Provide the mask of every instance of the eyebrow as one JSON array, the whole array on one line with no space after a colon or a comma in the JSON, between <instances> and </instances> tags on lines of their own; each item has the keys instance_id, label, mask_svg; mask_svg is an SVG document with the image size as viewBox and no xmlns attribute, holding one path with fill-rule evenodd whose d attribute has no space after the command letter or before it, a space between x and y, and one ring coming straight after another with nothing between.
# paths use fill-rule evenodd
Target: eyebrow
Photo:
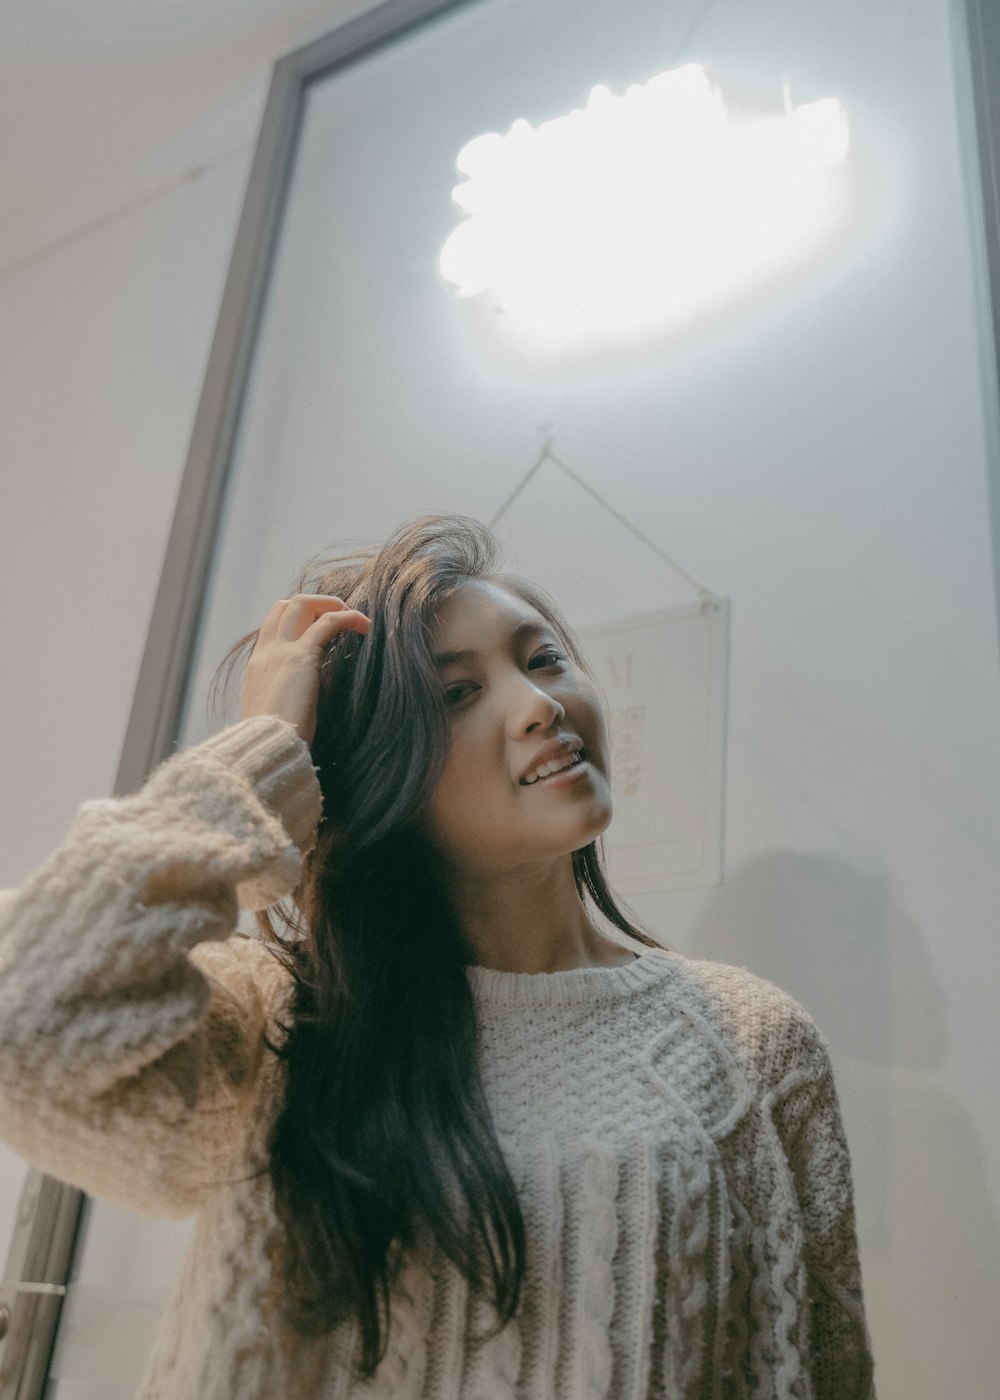
<instances>
[{"instance_id":1,"label":"eyebrow","mask_svg":"<svg viewBox=\"0 0 1000 1400\"><path fill-rule=\"evenodd\" d=\"M512 643L517 644L529 636L552 631L548 624L525 620L517 624L512 630L510 635ZM436 654L433 659L436 667L443 668L454 663L468 661L477 657L480 653L474 649L464 649Z\"/></svg>"}]
</instances>

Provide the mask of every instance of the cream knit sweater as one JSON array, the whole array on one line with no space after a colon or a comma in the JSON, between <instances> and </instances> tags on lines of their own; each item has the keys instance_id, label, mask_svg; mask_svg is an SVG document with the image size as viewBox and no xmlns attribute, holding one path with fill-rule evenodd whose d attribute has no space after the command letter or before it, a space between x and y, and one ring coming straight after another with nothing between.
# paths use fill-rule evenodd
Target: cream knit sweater
<instances>
[{"instance_id":1,"label":"cream knit sweater","mask_svg":"<svg viewBox=\"0 0 1000 1400\"><path fill-rule=\"evenodd\" d=\"M520 1315L494 1341L476 1342L493 1318L428 1240L397 1280L388 1354L371 1382L352 1385L353 1323L318 1341L304 1341L282 1326L276 1307L275 1248L280 1236L267 1177L267 1135L282 1093L282 1069L263 1037L289 997L288 977L262 943L233 934L239 902L259 908L292 889L320 812L319 789L306 747L286 723L266 716L241 723L164 763L134 797L86 802L62 845L32 878L0 900L0 1129L6 1142L47 1171L94 1194L152 1214L198 1216L194 1239L142 1390L146 1400L710 1400L870 1400L874 1393L856 1242L849 1159L827 1050L810 1017L791 997L745 970L651 950L628 966L532 975L467 969L480 1016L482 1070L497 1132L521 1195L528 1231L528 1271Z\"/></svg>"}]
</instances>

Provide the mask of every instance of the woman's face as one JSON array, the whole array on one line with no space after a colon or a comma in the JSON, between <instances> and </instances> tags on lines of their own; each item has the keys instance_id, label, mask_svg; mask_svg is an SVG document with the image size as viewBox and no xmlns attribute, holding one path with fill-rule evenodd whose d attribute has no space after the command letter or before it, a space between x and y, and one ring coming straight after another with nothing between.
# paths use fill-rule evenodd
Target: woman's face
<instances>
[{"instance_id":1,"label":"woman's face","mask_svg":"<svg viewBox=\"0 0 1000 1400\"><path fill-rule=\"evenodd\" d=\"M600 699L592 682L570 659L552 626L532 606L495 584L469 579L457 587L438 611L431 636L450 722L450 745L445 768L424 813L426 833L449 862L468 874L490 874L565 855L590 843L606 828L612 815L607 732Z\"/></svg>"}]
</instances>

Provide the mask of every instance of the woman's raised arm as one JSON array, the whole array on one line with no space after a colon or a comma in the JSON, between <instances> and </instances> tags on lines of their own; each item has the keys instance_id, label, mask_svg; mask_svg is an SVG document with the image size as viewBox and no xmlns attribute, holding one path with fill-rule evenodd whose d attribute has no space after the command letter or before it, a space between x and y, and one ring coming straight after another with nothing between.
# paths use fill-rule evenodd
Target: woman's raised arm
<instances>
[{"instance_id":1,"label":"woman's raised arm","mask_svg":"<svg viewBox=\"0 0 1000 1400\"><path fill-rule=\"evenodd\" d=\"M275 1066L265 1042L289 977L266 946L235 934L239 906L263 908L293 890L321 813L320 789L307 744L323 646L343 627L366 631L367 621L335 599L305 596L275 604L261 629L244 685L242 722L161 764L136 795L84 802L62 844L20 888L0 895L0 1138L42 1169L91 1193L152 1213L180 1216L193 1212L212 1189L243 1169L264 1065Z\"/></svg>"},{"instance_id":2,"label":"woman's raised arm","mask_svg":"<svg viewBox=\"0 0 1000 1400\"><path fill-rule=\"evenodd\" d=\"M135 796L85 802L61 845L23 885L0 899L0 1137L47 1172L91 1192L152 1213L184 1215L197 1208L203 1191L225 1178L239 1156L264 1054L270 1007L286 975L266 947L234 935L239 900L254 907L273 902L297 884L301 855L320 814L319 788L307 748L286 721L258 716L164 762Z\"/></svg>"}]
</instances>

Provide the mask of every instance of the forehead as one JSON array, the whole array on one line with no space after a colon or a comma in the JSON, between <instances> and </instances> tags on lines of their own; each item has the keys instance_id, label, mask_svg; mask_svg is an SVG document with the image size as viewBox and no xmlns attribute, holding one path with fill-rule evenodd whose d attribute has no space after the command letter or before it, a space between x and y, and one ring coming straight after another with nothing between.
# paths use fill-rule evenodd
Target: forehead
<instances>
[{"instance_id":1,"label":"forehead","mask_svg":"<svg viewBox=\"0 0 1000 1400\"><path fill-rule=\"evenodd\" d=\"M474 647L477 643L493 638L504 638L520 626L533 625L540 630L552 631L551 624L530 604L498 585L484 579L463 580L438 608L431 629L435 649L452 650Z\"/></svg>"}]
</instances>

